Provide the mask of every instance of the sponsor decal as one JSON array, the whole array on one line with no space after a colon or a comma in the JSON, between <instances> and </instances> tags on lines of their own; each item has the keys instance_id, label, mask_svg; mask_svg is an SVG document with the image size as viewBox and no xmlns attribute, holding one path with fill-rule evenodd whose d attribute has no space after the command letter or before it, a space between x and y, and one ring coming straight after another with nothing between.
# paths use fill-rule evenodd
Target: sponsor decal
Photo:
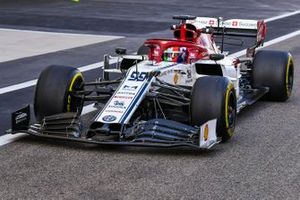
<instances>
[{"instance_id":1,"label":"sponsor decal","mask_svg":"<svg viewBox=\"0 0 300 200\"><path fill-rule=\"evenodd\" d=\"M206 20L200 20L199 23L207 25L206 24L209 22Z\"/></svg>"},{"instance_id":2,"label":"sponsor decal","mask_svg":"<svg viewBox=\"0 0 300 200\"><path fill-rule=\"evenodd\" d=\"M124 85L122 89L124 90L131 91L135 91L138 87L139 86L134 86Z\"/></svg>"},{"instance_id":3,"label":"sponsor decal","mask_svg":"<svg viewBox=\"0 0 300 200\"><path fill-rule=\"evenodd\" d=\"M254 23L248 22L241 22L240 21L239 26L247 27L251 27L256 29L257 27L255 26L258 26Z\"/></svg>"},{"instance_id":4,"label":"sponsor decal","mask_svg":"<svg viewBox=\"0 0 300 200\"><path fill-rule=\"evenodd\" d=\"M186 84L190 83L194 80L191 79L189 79L185 81Z\"/></svg>"},{"instance_id":5,"label":"sponsor decal","mask_svg":"<svg viewBox=\"0 0 300 200\"><path fill-rule=\"evenodd\" d=\"M117 119L116 116L112 115L107 115L103 117L102 120L106 122L112 122L116 120Z\"/></svg>"},{"instance_id":6,"label":"sponsor decal","mask_svg":"<svg viewBox=\"0 0 300 200\"><path fill-rule=\"evenodd\" d=\"M123 113L123 111L119 110L105 110L105 113Z\"/></svg>"},{"instance_id":7,"label":"sponsor decal","mask_svg":"<svg viewBox=\"0 0 300 200\"><path fill-rule=\"evenodd\" d=\"M130 76L128 80L131 81L143 81L148 77L148 73L147 72L143 72L133 71Z\"/></svg>"},{"instance_id":8,"label":"sponsor decal","mask_svg":"<svg viewBox=\"0 0 300 200\"><path fill-rule=\"evenodd\" d=\"M117 94L124 95L135 95L137 93L131 92L126 92L118 91Z\"/></svg>"},{"instance_id":9,"label":"sponsor decal","mask_svg":"<svg viewBox=\"0 0 300 200\"><path fill-rule=\"evenodd\" d=\"M124 106L125 102L124 104L124 101L120 101L116 100L115 102L114 100L114 105L117 106Z\"/></svg>"},{"instance_id":10,"label":"sponsor decal","mask_svg":"<svg viewBox=\"0 0 300 200\"><path fill-rule=\"evenodd\" d=\"M114 99L133 99L133 96L124 96L120 95L116 95L115 94Z\"/></svg>"},{"instance_id":11,"label":"sponsor decal","mask_svg":"<svg viewBox=\"0 0 300 200\"><path fill-rule=\"evenodd\" d=\"M208 24L212 26L213 24L214 26L214 20L209 20L209 23Z\"/></svg>"},{"instance_id":12,"label":"sponsor decal","mask_svg":"<svg viewBox=\"0 0 300 200\"><path fill-rule=\"evenodd\" d=\"M115 109L126 109L126 107L117 106L113 105L109 105L108 108Z\"/></svg>"},{"instance_id":13,"label":"sponsor decal","mask_svg":"<svg viewBox=\"0 0 300 200\"><path fill-rule=\"evenodd\" d=\"M28 117L27 113L23 113L21 112L16 114L18 115L15 117L15 123L17 124L22 122L26 120L27 120L27 115Z\"/></svg>"},{"instance_id":14,"label":"sponsor decal","mask_svg":"<svg viewBox=\"0 0 300 200\"><path fill-rule=\"evenodd\" d=\"M204 141L207 141L208 140L209 130L208 124L206 124L204 129L204 133L203 138L204 136Z\"/></svg>"},{"instance_id":15,"label":"sponsor decal","mask_svg":"<svg viewBox=\"0 0 300 200\"><path fill-rule=\"evenodd\" d=\"M191 70L187 70L187 78L191 78L192 76Z\"/></svg>"},{"instance_id":16,"label":"sponsor decal","mask_svg":"<svg viewBox=\"0 0 300 200\"><path fill-rule=\"evenodd\" d=\"M192 82L193 81L192 78L192 73L190 69L187 69L186 73L187 71L186 75L187 73L186 77L188 78L185 79L185 83L187 84Z\"/></svg>"},{"instance_id":17,"label":"sponsor decal","mask_svg":"<svg viewBox=\"0 0 300 200\"><path fill-rule=\"evenodd\" d=\"M179 72L176 72L173 78L173 81L176 86L177 82L178 84L180 80L180 77Z\"/></svg>"},{"instance_id":18,"label":"sponsor decal","mask_svg":"<svg viewBox=\"0 0 300 200\"><path fill-rule=\"evenodd\" d=\"M125 105L124 107L125 103L124 101L119 101L117 100L113 102L113 105L109 105L108 107L110 108L125 109L126 109L126 107Z\"/></svg>"},{"instance_id":19,"label":"sponsor decal","mask_svg":"<svg viewBox=\"0 0 300 200\"><path fill-rule=\"evenodd\" d=\"M228 21L224 21L224 26L229 26L241 28L247 28L256 29L257 27L257 23L250 20L248 21L249 20L245 20L235 21L230 20Z\"/></svg>"},{"instance_id":20,"label":"sponsor decal","mask_svg":"<svg viewBox=\"0 0 300 200\"><path fill-rule=\"evenodd\" d=\"M173 69L169 69L171 70L167 70L159 74L159 77L169 75L167 74L173 73Z\"/></svg>"}]
</instances>

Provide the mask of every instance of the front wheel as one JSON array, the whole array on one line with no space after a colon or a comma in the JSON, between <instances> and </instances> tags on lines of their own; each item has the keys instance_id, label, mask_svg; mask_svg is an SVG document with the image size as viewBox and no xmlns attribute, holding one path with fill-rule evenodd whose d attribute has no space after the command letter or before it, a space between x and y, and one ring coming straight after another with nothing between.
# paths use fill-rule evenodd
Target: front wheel
<instances>
[{"instance_id":1,"label":"front wheel","mask_svg":"<svg viewBox=\"0 0 300 200\"><path fill-rule=\"evenodd\" d=\"M36 87L35 91L34 104L34 110L36 118L39 121L43 120L44 117L65 112L76 112L80 114L83 106L82 99L73 96L72 92L82 89L84 81L81 72L77 69L72 67L64 66L52 65L43 70L39 77Z\"/></svg>"},{"instance_id":2,"label":"front wheel","mask_svg":"<svg viewBox=\"0 0 300 200\"><path fill-rule=\"evenodd\" d=\"M191 124L199 126L208 121L213 119L217 119L217 126L216 128L217 136L222 138L223 143L224 142L231 138L234 132L236 119L237 104L235 90L232 82L230 82L227 78L218 76L206 76L197 79L193 87L191 97L190 111L191 115Z\"/></svg>"}]
</instances>

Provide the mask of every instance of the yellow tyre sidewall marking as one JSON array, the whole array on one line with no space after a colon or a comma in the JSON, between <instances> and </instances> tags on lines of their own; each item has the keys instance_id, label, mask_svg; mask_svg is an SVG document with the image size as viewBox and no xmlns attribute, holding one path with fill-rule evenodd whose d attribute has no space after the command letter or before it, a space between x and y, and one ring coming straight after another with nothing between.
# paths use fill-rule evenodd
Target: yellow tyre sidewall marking
<instances>
[{"instance_id":1,"label":"yellow tyre sidewall marking","mask_svg":"<svg viewBox=\"0 0 300 200\"><path fill-rule=\"evenodd\" d=\"M233 134L233 130L231 129L229 129L229 115L228 110L229 96L231 89L232 91L233 85L232 83L229 83L227 87L225 98L225 121L227 132L230 135L228 136L232 136Z\"/></svg>"},{"instance_id":2,"label":"yellow tyre sidewall marking","mask_svg":"<svg viewBox=\"0 0 300 200\"><path fill-rule=\"evenodd\" d=\"M285 85L286 83L286 88L287 96L289 97L291 95L291 91L290 93L288 86L289 76L289 70L292 60L292 58L290 54L288 56L288 61L286 69L286 81Z\"/></svg>"},{"instance_id":3,"label":"yellow tyre sidewall marking","mask_svg":"<svg viewBox=\"0 0 300 200\"><path fill-rule=\"evenodd\" d=\"M72 78L71 83L68 90L69 94L70 92L72 92L73 88L73 86L75 82L78 78L81 78L83 81L83 78L81 73L78 73ZM71 96L70 94L68 95L67 102L67 112L70 112L71 110Z\"/></svg>"}]
</instances>

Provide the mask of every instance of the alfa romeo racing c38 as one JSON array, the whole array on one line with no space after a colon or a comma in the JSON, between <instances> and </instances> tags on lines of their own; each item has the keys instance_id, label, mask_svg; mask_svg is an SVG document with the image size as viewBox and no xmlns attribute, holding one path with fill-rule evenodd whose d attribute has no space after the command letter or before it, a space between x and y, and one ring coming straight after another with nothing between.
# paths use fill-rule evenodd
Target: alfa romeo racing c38
<instances>
[{"instance_id":1,"label":"alfa romeo racing c38","mask_svg":"<svg viewBox=\"0 0 300 200\"><path fill-rule=\"evenodd\" d=\"M106 54L104 58L103 75L94 82L85 82L81 72L76 68L65 66L49 66L40 74L35 91L34 103L35 123L29 124L30 108L26 107L12 114L12 132L22 131L40 137L68 140L105 145L122 145L168 147L179 146L187 146L207 149L220 142L225 142L233 136L236 123L237 114L244 108L254 103L261 98L274 101L286 101L290 96L292 91L294 71L293 60L291 54L287 52L264 50L256 50L263 45L266 34L266 24L262 21L237 19L225 20L221 18L214 18L187 16L173 16L179 23L171 27L174 35L174 39L147 39L135 55L126 55L126 49L116 48L117 58ZM247 50L246 56L242 58L228 56L223 48L228 36L241 38L252 37L256 41ZM86 102L93 102L96 110L94 117L87 125L83 125L81 111ZM119 78L114 80L109 79L111 73L120 73ZM215 43L217 36L221 42L219 46ZM118 61L112 66L112 60Z\"/></svg>"}]
</instances>

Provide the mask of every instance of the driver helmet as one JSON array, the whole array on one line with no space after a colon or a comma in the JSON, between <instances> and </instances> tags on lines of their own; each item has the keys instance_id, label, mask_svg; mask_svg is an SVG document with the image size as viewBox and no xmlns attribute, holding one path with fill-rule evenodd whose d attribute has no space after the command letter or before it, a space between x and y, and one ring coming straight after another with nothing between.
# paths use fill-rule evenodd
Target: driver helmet
<instances>
[{"instance_id":1,"label":"driver helmet","mask_svg":"<svg viewBox=\"0 0 300 200\"><path fill-rule=\"evenodd\" d=\"M187 51L185 47L171 47L169 48L164 51L163 58L164 61L175 62L176 62L180 63L185 61L187 56Z\"/></svg>"}]
</instances>

